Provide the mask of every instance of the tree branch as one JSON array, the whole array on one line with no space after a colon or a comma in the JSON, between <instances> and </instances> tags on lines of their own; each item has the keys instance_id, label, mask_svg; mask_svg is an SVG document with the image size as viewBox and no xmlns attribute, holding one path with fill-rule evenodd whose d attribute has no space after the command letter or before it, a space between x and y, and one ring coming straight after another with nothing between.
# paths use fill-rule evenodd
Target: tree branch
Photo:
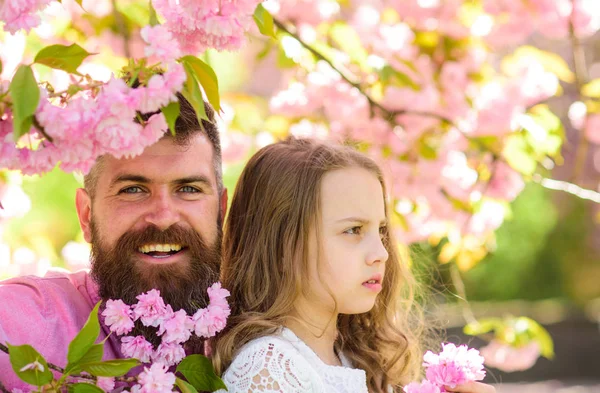
<instances>
[{"instance_id":1,"label":"tree branch","mask_svg":"<svg viewBox=\"0 0 600 393\"><path fill-rule=\"evenodd\" d=\"M532 181L539 184L545 188L552 190L561 191L568 193L582 199L591 201L596 203L600 203L600 193L592 190L586 189L569 182L565 181L551 179L545 178L538 174L533 174Z\"/></svg>"},{"instance_id":2,"label":"tree branch","mask_svg":"<svg viewBox=\"0 0 600 393\"><path fill-rule=\"evenodd\" d=\"M384 116L388 121L393 120L396 116L404 114L410 114L428 117L432 117L450 124L454 124L452 120L439 114L428 112L399 110L401 111L391 111L375 100L365 92L360 84L350 79L340 67L334 64L332 60L329 59L315 48L300 38L299 35L288 29L282 22L275 18L274 19L274 24L281 30L296 40L307 50L313 54L316 58L325 62L346 82L358 90L360 94L364 96L369 103L372 115L375 108L381 111Z\"/></svg>"}]
</instances>

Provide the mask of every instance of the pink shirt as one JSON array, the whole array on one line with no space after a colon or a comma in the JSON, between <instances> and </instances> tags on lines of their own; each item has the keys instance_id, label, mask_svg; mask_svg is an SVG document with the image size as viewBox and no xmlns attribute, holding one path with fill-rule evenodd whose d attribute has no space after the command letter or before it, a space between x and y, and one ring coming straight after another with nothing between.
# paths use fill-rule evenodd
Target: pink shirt
<instances>
[{"instance_id":1,"label":"pink shirt","mask_svg":"<svg viewBox=\"0 0 600 393\"><path fill-rule=\"evenodd\" d=\"M0 282L0 342L15 345L29 344L42 354L47 361L62 367L66 365L68 346L71 341L84 325L92 309L99 300L97 287L86 270L74 273L50 272L44 277L27 276L14 278ZM33 387L21 381L14 373L7 354L0 351L0 380L8 390L15 388L28 389ZM122 357L117 342L112 335L104 347L104 360ZM106 327L102 327L99 339L104 339L107 335Z\"/></svg>"}]
</instances>

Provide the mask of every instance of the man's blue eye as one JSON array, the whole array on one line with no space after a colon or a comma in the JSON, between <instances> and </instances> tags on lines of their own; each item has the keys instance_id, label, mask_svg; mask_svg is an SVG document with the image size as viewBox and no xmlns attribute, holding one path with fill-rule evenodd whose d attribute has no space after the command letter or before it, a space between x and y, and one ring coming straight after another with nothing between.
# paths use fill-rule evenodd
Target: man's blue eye
<instances>
[{"instance_id":1,"label":"man's blue eye","mask_svg":"<svg viewBox=\"0 0 600 393\"><path fill-rule=\"evenodd\" d=\"M180 191L186 193L195 193L200 192L197 188L190 186L185 186L181 188Z\"/></svg>"},{"instance_id":2,"label":"man's blue eye","mask_svg":"<svg viewBox=\"0 0 600 393\"><path fill-rule=\"evenodd\" d=\"M141 192L143 192L143 191L140 187L136 186L131 186L133 187L127 187L118 192L120 193L127 194L133 194Z\"/></svg>"}]
</instances>

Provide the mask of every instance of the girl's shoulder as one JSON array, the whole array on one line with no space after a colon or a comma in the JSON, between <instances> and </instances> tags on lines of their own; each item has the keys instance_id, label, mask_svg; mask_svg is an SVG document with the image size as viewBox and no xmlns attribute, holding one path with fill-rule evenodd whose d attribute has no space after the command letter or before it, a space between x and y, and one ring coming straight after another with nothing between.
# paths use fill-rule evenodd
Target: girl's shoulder
<instances>
[{"instance_id":1,"label":"girl's shoulder","mask_svg":"<svg viewBox=\"0 0 600 393\"><path fill-rule=\"evenodd\" d=\"M324 392L319 376L309 362L295 346L279 334L275 334L254 339L243 346L237 353L222 378L226 385L229 393L249 392L258 391L269 393L274 392L293 393Z\"/></svg>"}]
</instances>

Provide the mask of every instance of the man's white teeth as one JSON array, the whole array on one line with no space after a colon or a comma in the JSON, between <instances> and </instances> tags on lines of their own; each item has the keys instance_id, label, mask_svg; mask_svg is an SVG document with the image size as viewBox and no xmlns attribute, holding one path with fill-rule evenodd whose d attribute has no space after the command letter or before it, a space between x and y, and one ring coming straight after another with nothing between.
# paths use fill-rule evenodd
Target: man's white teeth
<instances>
[{"instance_id":1,"label":"man's white teeth","mask_svg":"<svg viewBox=\"0 0 600 393\"><path fill-rule=\"evenodd\" d=\"M178 244L153 244L149 245L146 245L139 248L139 251L143 253L158 252L167 252L174 251L176 252L181 250L182 246Z\"/></svg>"}]
</instances>

